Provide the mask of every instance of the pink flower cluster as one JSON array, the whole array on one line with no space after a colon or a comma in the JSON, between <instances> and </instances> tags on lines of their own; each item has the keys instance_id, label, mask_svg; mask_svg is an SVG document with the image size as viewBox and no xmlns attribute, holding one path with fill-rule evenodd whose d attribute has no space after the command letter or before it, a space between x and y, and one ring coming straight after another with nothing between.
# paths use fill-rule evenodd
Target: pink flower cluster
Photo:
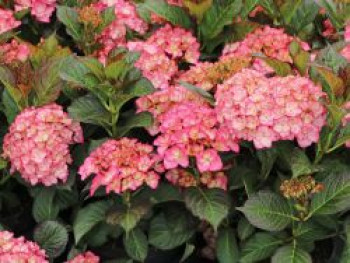
<instances>
[{"instance_id":1,"label":"pink flower cluster","mask_svg":"<svg viewBox=\"0 0 350 263\"><path fill-rule=\"evenodd\" d=\"M221 127L227 129L234 140L242 140L253 141L256 148L260 148L271 147L274 141L285 140L293 140L295 137L301 147L306 147L313 143L318 141L321 128L325 124L326 114L326 110L319 100L324 96L321 88L315 85L308 78L292 76L267 78L260 72L249 69L245 69L240 73L238 73L218 87L215 95L217 100L216 111Z\"/></svg>"},{"instance_id":2,"label":"pink flower cluster","mask_svg":"<svg viewBox=\"0 0 350 263\"><path fill-rule=\"evenodd\" d=\"M349 62L350 60L350 44L349 44L341 51L341 55L345 57ZM345 41L350 42L350 23L348 23L345 28L344 39Z\"/></svg>"},{"instance_id":3,"label":"pink flower cluster","mask_svg":"<svg viewBox=\"0 0 350 263\"><path fill-rule=\"evenodd\" d=\"M93 252L88 251L86 253L80 254L74 258L66 262L67 263L99 263L100 261L99 257L92 253Z\"/></svg>"},{"instance_id":4,"label":"pink flower cluster","mask_svg":"<svg viewBox=\"0 0 350 263\"><path fill-rule=\"evenodd\" d=\"M119 140L109 140L93 151L80 168L79 173L84 181L89 175L94 174L95 176L92 181L90 192L92 196L99 186L106 186L106 193L113 191L119 194L128 190L134 191L145 183L153 189L157 187L160 177L153 168L158 160L158 156L153 153L153 146L138 142L136 139L123 138Z\"/></svg>"},{"instance_id":5,"label":"pink flower cluster","mask_svg":"<svg viewBox=\"0 0 350 263\"><path fill-rule=\"evenodd\" d=\"M56 104L51 104L39 108L31 107L26 109L19 114L11 125L8 133L4 136L3 151L3 157L11 159L11 172L19 171L23 179L34 185L41 183L47 186L55 184L59 181L66 182L69 173L67 164L72 162L69 150L69 144L83 143L83 136L80 124L75 122L63 111L62 107Z\"/></svg>"},{"instance_id":6,"label":"pink flower cluster","mask_svg":"<svg viewBox=\"0 0 350 263\"><path fill-rule=\"evenodd\" d=\"M28 45L24 43L21 43L14 39L12 39L10 43L7 43L0 45L0 61L9 64L15 61L19 61L24 62L29 57L30 53L30 49Z\"/></svg>"},{"instance_id":7,"label":"pink flower cluster","mask_svg":"<svg viewBox=\"0 0 350 263\"><path fill-rule=\"evenodd\" d=\"M27 9L30 9L32 16L34 16L37 20L41 22L48 23L50 22L50 18L56 7L56 0L15 0L15 8L16 12Z\"/></svg>"},{"instance_id":8,"label":"pink flower cluster","mask_svg":"<svg viewBox=\"0 0 350 263\"><path fill-rule=\"evenodd\" d=\"M103 48L99 50L97 55L102 63L106 63L106 60L110 51L117 47L126 45L126 39L127 27L141 34L143 34L147 31L148 27L147 23L140 18L137 13L136 8L134 4L128 1L124 0L102 0L95 5L97 9L101 11L106 8L115 5L115 14L116 18L102 33L98 38L97 41L102 44Z\"/></svg>"},{"instance_id":9,"label":"pink flower cluster","mask_svg":"<svg viewBox=\"0 0 350 263\"><path fill-rule=\"evenodd\" d=\"M197 166L200 172L213 171L217 171L221 170L223 165L219 156L218 151L238 150L238 145L234 143L227 143L227 136L223 133L218 133L217 128L217 121L215 111L208 106L192 102L184 102L173 106L166 112L160 116L160 127L159 125L160 134L153 143L158 147L157 150L164 162L165 169L172 169L180 166L184 168L188 167L190 163L189 160L190 157L195 157Z\"/></svg>"},{"instance_id":10,"label":"pink flower cluster","mask_svg":"<svg viewBox=\"0 0 350 263\"><path fill-rule=\"evenodd\" d=\"M177 104L188 101L193 101L200 104L208 104L202 97L197 94L186 89L180 86L172 86L167 89L157 91L152 94L139 98L136 102L137 107L139 112L147 111L153 114L154 119L154 123L152 127L148 128L149 133L152 135L156 135L159 131L159 122L160 116Z\"/></svg>"},{"instance_id":11,"label":"pink flower cluster","mask_svg":"<svg viewBox=\"0 0 350 263\"><path fill-rule=\"evenodd\" d=\"M263 28L258 28L254 31L246 36L244 40L240 42L235 42L235 43L226 45L223 52L223 56L250 56L255 53L261 53L269 57L277 59L286 62L293 62L289 52L289 48L290 44L294 41L298 41L303 49L307 51L307 50L311 49L307 43L299 41L299 40L285 33L283 29L272 28L268 26L261 27Z\"/></svg>"},{"instance_id":12,"label":"pink flower cluster","mask_svg":"<svg viewBox=\"0 0 350 263\"><path fill-rule=\"evenodd\" d=\"M209 188L219 188L225 190L227 189L227 179L226 175L222 172L204 172L199 175L199 182L197 182L196 177L190 172L184 169L179 168L170 170L166 174L166 178L174 185L186 188L188 187L195 186L201 184Z\"/></svg>"},{"instance_id":13,"label":"pink flower cluster","mask_svg":"<svg viewBox=\"0 0 350 263\"><path fill-rule=\"evenodd\" d=\"M14 18L13 11L0 8L0 34L4 33L13 29L19 26L22 23Z\"/></svg>"},{"instance_id":14,"label":"pink flower cluster","mask_svg":"<svg viewBox=\"0 0 350 263\"><path fill-rule=\"evenodd\" d=\"M142 72L144 76L150 80L157 89L164 89L168 88L173 77L177 75L179 70L177 64L180 61L185 61L191 63L197 63L199 58L199 44L194 36L189 32L181 28L174 28L167 24L167 25L159 29L149 38L145 42L137 41L128 43L127 47L132 51L138 51L142 53L139 59L135 64Z\"/></svg>"},{"instance_id":15,"label":"pink flower cluster","mask_svg":"<svg viewBox=\"0 0 350 263\"><path fill-rule=\"evenodd\" d=\"M25 240L24 237L15 238L13 233L6 231L0 231L0 262L3 263L25 262L32 263L47 263L49 262L46 257L44 250L41 250L39 246L35 243L30 241Z\"/></svg>"},{"instance_id":16,"label":"pink flower cluster","mask_svg":"<svg viewBox=\"0 0 350 263\"><path fill-rule=\"evenodd\" d=\"M347 102L343 107L346 112L346 115L343 117L342 122L344 127L348 125L350 125L350 102ZM346 147L350 148L350 140L348 140L345 145L346 145Z\"/></svg>"}]
</instances>

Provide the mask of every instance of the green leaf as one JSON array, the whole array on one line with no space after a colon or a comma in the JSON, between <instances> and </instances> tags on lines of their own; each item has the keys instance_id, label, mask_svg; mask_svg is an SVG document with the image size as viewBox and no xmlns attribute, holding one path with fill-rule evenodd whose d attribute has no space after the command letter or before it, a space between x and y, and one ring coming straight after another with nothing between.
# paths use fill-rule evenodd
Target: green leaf
<instances>
[{"instance_id":1,"label":"green leaf","mask_svg":"<svg viewBox=\"0 0 350 263\"><path fill-rule=\"evenodd\" d=\"M172 201L183 201L183 199L180 192L178 188L171 184L167 183L161 182L152 194L151 199L152 202L155 203L160 203Z\"/></svg>"},{"instance_id":2,"label":"green leaf","mask_svg":"<svg viewBox=\"0 0 350 263\"><path fill-rule=\"evenodd\" d=\"M191 20L188 14L180 7L172 5L169 5L166 1L162 0L147 0L143 3L143 7L152 12L153 12L164 19L168 21L172 24L178 26L180 26L184 28L189 29L191 28L192 24Z\"/></svg>"},{"instance_id":3,"label":"green leaf","mask_svg":"<svg viewBox=\"0 0 350 263\"><path fill-rule=\"evenodd\" d=\"M216 230L222 221L228 214L230 204L228 196L226 192L220 189L203 189L196 187L192 187L185 190L185 203L188 208L193 214L201 219L209 222L214 228Z\"/></svg>"},{"instance_id":4,"label":"green leaf","mask_svg":"<svg viewBox=\"0 0 350 263\"><path fill-rule=\"evenodd\" d=\"M128 66L129 66L124 60L120 60L109 64L105 69L105 74L108 79L116 80L120 79L124 79L124 78L128 71Z\"/></svg>"},{"instance_id":5,"label":"green leaf","mask_svg":"<svg viewBox=\"0 0 350 263\"><path fill-rule=\"evenodd\" d=\"M46 254L51 258L55 258L62 254L67 244L68 240L68 233L65 227L61 224L56 221L45 221L36 227L34 234L34 240L41 248L45 250Z\"/></svg>"},{"instance_id":6,"label":"green leaf","mask_svg":"<svg viewBox=\"0 0 350 263\"><path fill-rule=\"evenodd\" d=\"M156 90L148 79L144 78L140 78L136 83L130 86L125 88L123 91L127 94L134 95L135 97L139 97L151 94L155 92Z\"/></svg>"},{"instance_id":7,"label":"green leaf","mask_svg":"<svg viewBox=\"0 0 350 263\"><path fill-rule=\"evenodd\" d=\"M245 0L244 3L241 14L241 16L246 18L247 16L248 18L249 13L253 11L260 1L258 0Z\"/></svg>"},{"instance_id":8,"label":"green leaf","mask_svg":"<svg viewBox=\"0 0 350 263\"><path fill-rule=\"evenodd\" d=\"M140 200L132 201L131 206L126 206L121 204L117 204L112 207L108 213L107 218L107 222L112 225L120 225L127 233L136 227L138 223L142 218L149 210L150 206L149 202L146 200Z\"/></svg>"},{"instance_id":9,"label":"green leaf","mask_svg":"<svg viewBox=\"0 0 350 263\"><path fill-rule=\"evenodd\" d=\"M146 259L148 252L148 243L146 235L138 228L135 228L127 234L124 235L123 241L125 248L126 251L129 256L135 260L141 261L142 262Z\"/></svg>"},{"instance_id":10,"label":"green leaf","mask_svg":"<svg viewBox=\"0 0 350 263\"><path fill-rule=\"evenodd\" d=\"M102 138L104 139L95 140L91 140L89 144L88 152L89 154L100 146L108 140L108 138Z\"/></svg>"},{"instance_id":11,"label":"green leaf","mask_svg":"<svg viewBox=\"0 0 350 263\"><path fill-rule=\"evenodd\" d=\"M315 62L330 68L336 73L342 68L345 68L348 63L346 59L338 53L346 46L346 42L337 42L336 44L330 45L329 45L320 51L317 56L315 60Z\"/></svg>"},{"instance_id":12,"label":"green leaf","mask_svg":"<svg viewBox=\"0 0 350 263\"><path fill-rule=\"evenodd\" d=\"M296 242L293 243L295 244L291 245L284 246L278 249L272 258L271 263L312 263L312 261L311 257L308 253L301 249L296 246Z\"/></svg>"},{"instance_id":13,"label":"green leaf","mask_svg":"<svg viewBox=\"0 0 350 263\"><path fill-rule=\"evenodd\" d=\"M290 24L296 33L300 32L309 25L313 23L314 22L316 17L319 12L319 8L317 4L315 2L311 1L302 1L302 3L296 11L295 15L293 16L291 21Z\"/></svg>"},{"instance_id":14,"label":"green leaf","mask_svg":"<svg viewBox=\"0 0 350 263\"><path fill-rule=\"evenodd\" d=\"M195 221L193 217L184 209L176 207L171 207L152 219L149 230L149 243L159 249L166 250L173 249L183 244L187 241L194 235L195 231Z\"/></svg>"},{"instance_id":15,"label":"green leaf","mask_svg":"<svg viewBox=\"0 0 350 263\"><path fill-rule=\"evenodd\" d=\"M98 26L97 31L100 32L101 32L116 19L115 12L115 6L111 6L105 9L101 12L102 23Z\"/></svg>"},{"instance_id":16,"label":"green leaf","mask_svg":"<svg viewBox=\"0 0 350 263\"><path fill-rule=\"evenodd\" d=\"M220 263L234 263L239 261L239 251L234 231L230 228L224 228L219 230L216 247L216 252L217 258Z\"/></svg>"},{"instance_id":17,"label":"green leaf","mask_svg":"<svg viewBox=\"0 0 350 263\"><path fill-rule=\"evenodd\" d=\"M59 96L61 90L63 86L63 83L59 76L60 71L63 64L63 59L51 59L40 67L36 72L33 82L33 90L35 94L35 100L34 102L36 106L40 106L54 102Z\"/></svg>"},{"instance_id":18,"label":"green leaf","mask_svg":"<svg viewBox=\"0 0 350 263\"><path fill-rule=\"evenodd\" d=\"M184 262L192 255L195 250L195 246L191 244L187 243L184 251L183 255L180 260L179 263L183 263Z\"/></svg>"},{"instance_id":19,"label":"green leaf","mask_svg":"<svg viewBox=\"0 0 350 263\"><path fill-rule=\"evenodd\" d=\"M128 133L131 129L135 128L150 127L153 123L153 116L151 113L147 112L143 112L136 114L128 118L127 118L126 122L121 126L118 126L117 129L117 137L121 137Z\"/></svg>"},{"instance_id":20,"label":"green leaf","mask_svg":"<svg viewBox=\"0 0 350 263\"><path fill-rule=\"evenodd\" d=\"M313 215L321 215L334 214L339 212L350 208L350 173L345 173L341 174L333 174L327 177L323 182L324 190L314 196L311 202L310 211L308 218L309 218Z\"/></svg>"},{"instance_id":21,"label":"green leaf","mask_svg":"<svg viewBox=\"0 0 350 263\"><path fill-rule=\"evenodd\" d=\"M91 229L99 223L104 221L105 219L106 221L106 213L109 208L110 208L111 204L109 201L100 201L98 202L92 203L88 205L80 210L79 211L74 221L73 228L73 230L75 238L75 243L78 244L82 237L88 233Z\"/></svg>"},{"instance_id":22,"label":"green leaf","mask_svg":"<svg viewBox=\"0 0 350 263\"><path fill-rule=\"evenodd\" d=\"M281 240L277 237L269 233L257 233L253 236L243 245L242 250L240 262L243 263L247 263L260 262L265 259L266 259L273 255L274 251L282 244L283 244L283 240Z\"/></svg>"},{"instance_id":23,"label":"green leaf","mask_svg":"<svg viewBox=\"0 0 350 263\"><path fill-rule=\"evenodd\" d=\"M254 233L255 229L253 225L249 223L249 222L246 218L242 217L239 221L238 223L237 230L239 239L244 241L245 240L247 239Z\"/></svg>"},{"instance_id":24,"label":"green leaf","mask_svg":"<svg viewBox=\"0 0 350 263\"><path fill-rule=\"evenodd\" d=\"M257 151L257 156L259 160L261 163L261 174L262 178L267 179L270 173L277 158L278 154L276 148L273 148L269 149L261 150Z\"/></svg>"},{"instance_id":25,"label":"green leaf","mask_svg":"<svg viewBox=\"0 0 350 263\"><path fill-rule=\"evenodd\" d=\"M204 15L202 22L200 25L200 30L204 38L209 39L215 38L217 36L222 32L224 26L229 25L233 23L233 18L240 12L242 5L242 0L226 0L224 1L214 1L214 2L209 9Z\"/></svg>"},{"instance_id":26,"label":"green leaf","mask_svg":"<svg viewBox=\"0 0 350 263\"><path fill-rule=\"evenodd\" d=\"M311 174L317 171L318 171L318 167L317 167L312 164L307 156L303 150L288 143L289 144L281 144L277 146L279 156L285 163L290 170L291 170L293 178L296 178L300 176L305 175Z\"/></svg>"},{"instance_id":27,"label":"green leaf","mask_svg":"<svg viewBox=\"0 0 350 263\"><path fill-rule=\"evenodd\" d=\"M0 170L5 169L7 167L8 163L7 161L2 158L0 158Z\"/></svg>"},{"instance_id":28,"label":"green leaf","mask_svg":"<svg viewBox=\"0 0 350 263\"><path fill-rule=\"evenodd\" d=\"M260 191L249 198L246 202L244 207L236 208L244 213L250 223L259 228L270 231L278 231L282 230L290 224L294 218L292 212L292 210L287 201L280 196L274 193L266 191Z\"/></svg>"},{"instance_id":29,"label":"green leaf","mask_svg":"<svg viewBox=\"0 0 350 263\"><path fill-rule=\"evenodd\" d=\"M311 221L306 221L308 222L302 222L298 223L296 227L293 228L293 236L299 240L307 241L311 242L324 239L329 233L329 231L322 226L316 223Z\"/></svg>"},{"instance_id":30,"label":"green leaf","mask_svg":"<svg viewBox=\"0 0 350 263\"><path fill-rule=\"evenodd\" d=\"M70 57L65 58L62 66L60 72L60 77L64 80L70 83L80 86L84 87L86 84L86 75L91 71L87 65L85 65L75 57L74 56L70 56Z\"/></svg>"},{"instance_id":31,"label":"green leaf","mask_svg":"<svg viewBox=\"0 0 350 263\"><path fill-rule=\"evenodd\" d=\"M271 67L275 70L276 74L283 77L285 76L292 75L293 72L291 67L288 63L272 58L264 56L264 55L257 54L253 56L263 60L264 61Z\"/></svg>"},{"instance_id":32,"label":"green leaf","mask_svg":"<svg viewBox=\"0 0 350 263\"><path fill-rule=\"evenodd\" d=\"M63 23L66 27L67 33L72 36L73 40L81 40L82 36L82 27L79 21L78 15L77 11L73 8L65 6L57 6L57 10L56 14L59 21Z\"/></svg>"},{"instance_id":33,"label":"green leaf","mask_svg":"<svg viewBox=\"0 0 350 263\"><path fill-rule=\"evenodd\" d=\"M56 194L54 200L55 205L57 205L61 211L68 208L78 203L79 200L77 199L79 198L78 193L76 190L64 190L66 189L59 190L59 188L56 192Z\"/></svg>"},{"instance_id":34,"label":"green leaf","mask_svg":"<svg viewBox=\"0 0 350 263\"><path fill-rule=\"evenodd\" d=\"M280 7L280 11L285 23L287 24L291 24L290 23L297 10L302 3L302 0L288 0L284 2L284 4Z\"/></svg>"},{"instance_id":35,"label":"green leaf","mask_svg":"<svg viewBox=\"0 0 350 263\"><path fill-rule=\"evenodd\" d=\"M68 108L68 112L71 118L79 122L94 124L106 127L109 123L110 118L110 114L103 106L100 102L95 96L91 94L86 95L81 97L73 101L73 102Z\"/></svg>"},{"instance_id":36,"label":"green leaf","mask_svg":"<svg viewBox=\"0 0 350 263\"><path fill-rule=\"evenodd\" d=\"M59 212L59 208L55 203L54 201L55 193L56 192L54 188L40 188L40 189L39 193L35 196L32 211L34 219L39 223L48 220L55 220Z\"/></svg>"},{"instance_id":37,"label":"green leaf","mask_svg":"<svg viewBox=\"0 0 350 263\"><path fill-rule=\"evenodd\" d=\"M11 124L14 120L16 116L20 113L20 109L17 103L11 95L8 89L4 89L2 95L2 101L4 105L4 110L3 110L9 124Z\"/></svg>"},{"instance_id":38,"label":"green leaf","mask_svg":"<svg viewBox=\"0 0 350 263\"><path fill-rule=\"evenodd\" d=\"M180 84L185 88L190 91L195 93L199 95L205 99L212 105L216 104L215 103L215 100L213 96L208 92L191 84L181 81L179 81L179 85Z\"/></svg>"}]
</instances>

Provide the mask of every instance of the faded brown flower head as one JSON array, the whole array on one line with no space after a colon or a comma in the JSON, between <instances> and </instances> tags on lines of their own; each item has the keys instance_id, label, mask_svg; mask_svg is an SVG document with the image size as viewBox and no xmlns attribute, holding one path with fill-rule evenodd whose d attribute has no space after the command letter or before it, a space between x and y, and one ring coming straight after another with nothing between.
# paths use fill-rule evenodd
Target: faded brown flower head
<instances>
[{"instance_id":1,"label":"faded brown flower head","mask_svg":"<svg viewBox=\"0 0 350 263\"><path fill-rule=\"evenodd\" d=\"M290 199L290 198L295 199L299 199L304 197L308 197L310 194L314 194L319 192L323 190L324 186L320 183L316 183L315 179L313 177L309 176L303 176L305 177L297 178L293 178L289 180L286 180L281 184L280 189L281 192L284 197Z\"/></svg>"},{"instance_id":2,"label":"faded brown flower head","mask_svg":"<svg viewBox=\"0 0 350 263\"><path fill-rule=\"evenodd\" d=\"M89 24L96 28L97 27L102 23L102 19L98 10L91 5L87 5L89 6L85 6L78 10L79 20L81 23L85 24Z\"/></svg>"}]
</instances>

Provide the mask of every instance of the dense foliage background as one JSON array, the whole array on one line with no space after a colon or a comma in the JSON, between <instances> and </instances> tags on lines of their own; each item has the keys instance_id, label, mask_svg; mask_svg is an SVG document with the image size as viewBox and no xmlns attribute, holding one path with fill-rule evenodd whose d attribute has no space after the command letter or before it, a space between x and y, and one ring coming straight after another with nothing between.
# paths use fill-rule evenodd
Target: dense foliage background
<instances>
[{"instance_id":1,"label":"dense foliage background","mask_svg":"<svg viewBox=\"0 0 350 263\"><path fill-rule=\"evenodd\" d=\"M347 1L257 0L46 0L0 0L0 141L2 146L0 164L0 262L89 262L218 262L222 263L249 262L299 263L310 262L344 263L350 261L350 153L346 146L350 146L350 6Z\"/></svg>"}]
</instances>

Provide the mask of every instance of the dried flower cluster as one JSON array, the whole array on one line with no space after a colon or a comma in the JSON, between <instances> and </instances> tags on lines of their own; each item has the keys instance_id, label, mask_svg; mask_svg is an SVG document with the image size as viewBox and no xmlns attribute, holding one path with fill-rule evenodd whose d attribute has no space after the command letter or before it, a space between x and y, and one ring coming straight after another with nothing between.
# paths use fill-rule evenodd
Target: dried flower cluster
<instances>
[{"instance_id":1,"label":"dried flower cluster","mask_svg":"<svg viewBox=\"0 0 350 263\"><path fill-rule=\"evenodd\" d=\"M27 263L25 262L32 263L48 263L48 261L44 251L40 249L40 247L35 243L27 240L23 237L15 238L13 233L6 231L0 231L0 262L3 263L22 263L20 262Z\"/></svg>"},{"instance_id":2,"label":"dried flower cluster","mask_svg":"<svg viewBox=\"0 0 350 263\"><path fill-rule=\"evenodd\" d=\"M140 187L145 183L150 187L154 189L157 187L160 177L154 169L155 164L158 160L158 156L153 153L153 146L141 143L134 139L124 138L120 140L108 140L92 152L79 169L79 173L84 180L92 174L94 174L90 191L92 196L99 186L105 186L107 194L112 191L119 194L129 190L134 191Z\"/></svg>"},{"instance_id":3,"label":"dried flower cluster","mask_svg":"<svg viewBox=\"0 0 350 263\"><path fill-rule=\"evenodd\" d=\"M4 138L3 149L3 156L11 161L11 172L19 171L23 179L33 185L41 183L47 186L66 181L69 174L68 170L68 166L72 161L70 154L69 147L71 144L83 142L83 137L82 130L79 124L71 120L68 116L62 109L62 107L56 104L52 104L38 108L30 107L21 112L10 126L9 131Z\"/></svg>"},{"instance_id":4,"label":"dried flower cluster","mask_svg":"<svg viewBox=\"0 0 350 263\"><path fill-rule=\"evenodd\" d=\"M311 194L314 194L319 192L323 190L323 185L320 183L316 183L315 179L313 177L309 176L303 176L305 177L297 178L291 178L293 179L283 181L283 182L280 187L280 190L285 198L299 199L302 198L307 197Z\"/></svg>"},{"instance_id":5,"label":"dried flower cluster","mask_svg":"<svg viewBox=\"0 0 350 263\"><path fill-rule=\"evenodd\" d=\"M181 168L176 168L178 169L173 169L169 170L166 174L166 179L175 185L185 188L193 186L197 186L201 185L210 188L219 188L227 191L227 179L226 175L222 172L204 172L200 174L198 179L193 173Z\"/></svg>"}]
</instances>

